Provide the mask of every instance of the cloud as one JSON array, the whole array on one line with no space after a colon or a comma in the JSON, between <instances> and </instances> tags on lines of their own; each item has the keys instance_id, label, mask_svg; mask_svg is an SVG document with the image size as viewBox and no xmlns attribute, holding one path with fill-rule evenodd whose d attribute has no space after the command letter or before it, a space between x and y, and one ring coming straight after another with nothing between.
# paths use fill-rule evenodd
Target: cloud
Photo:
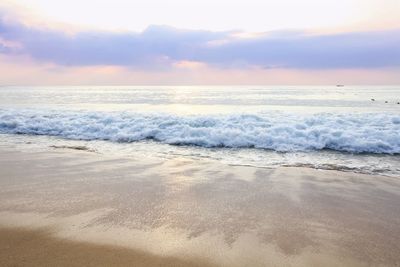
<instances>
[{"instance_id":1,"label":"cloud","mask_svg":"<svg viewBox=\"0 0 400 267\"><path fill-rule=\"evenodd\" d=\"M41 27L32 27L8 16L6 10L0 11L0 46L0 53L10 55L27 55L39 62L47 62L64 66L93 66L110 65L141 69L162 69L177 66L182 66L181 62L194 62L219 68L306 69L334 69L367 68L400 67L400 30L361 32L321 35L310 35L305 32L293 31L272 32L254 35L248 35L236 32L217 32L193 30L182 30L165 26L151 26L139 33L129 32L93 31L87 30L74 33L70 33L60 30ZM18 45L7 46L7 43Z\"/></svg>"},{"instance_id":2,"label":"cloud","mask_svg":"<svg viewBox=\"0 0 400 267\"><path fill-rule=\"evenodd\" d=\"M224 65L228 65L235 61L253 65L257 65L266 68L291 68L310 69L343 68L361 68L394 67L400 65L400 30L394 31L366 32L347 33L330 35L316 35L296 34L280 36L272 36L267 35L262 37L242 40L237 40L225 44L219 47L195 54L193 60L204 60L211 63Z\"/></svg>"}]
</instances>

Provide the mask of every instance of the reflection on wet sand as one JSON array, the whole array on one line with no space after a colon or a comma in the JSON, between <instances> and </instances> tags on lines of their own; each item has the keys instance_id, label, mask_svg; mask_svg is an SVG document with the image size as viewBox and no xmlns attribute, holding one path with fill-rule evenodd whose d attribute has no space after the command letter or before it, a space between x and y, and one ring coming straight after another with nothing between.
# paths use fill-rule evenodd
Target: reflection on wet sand
<instances>
[{"instance_id":1,"label":"reflection on wet sand","mask_svg":"<svg viewBox=\"0 0 400 267\"><path fill-rule=\"evenodd\" d=\"M37 230L15 229L3 229L0 229L0 265L3 266L104 266L134 266L138 267L153 266L180 267L209 267L214 266L199 258L185 259L174 257L165 257L138 250L134 250L116 246L104 245L73 241L65 239L57 239L52 236L50 231L42 229Z\"/></svg>"},{"instance_id":2,"label":"reflection on wet sand","mask_svg":"<svg viewBox=\"0 0 400 267\"><path fill-rule=\"evenodd\" d=\"M196 161L184 158L164 161L148 158L144 159L137 155L133 158L110 157L81 151L61 150L46 152L17 151L10 148L1 148L0 159L0 223L6 226L35 227L50 227L56 237L127 247L166 257L197 258L223 266L272 266L276 265L299 266L363 266L374 265L393 266L400 265L400 244L397 239L400 233L400 179L395 177L372 176L334 171L325 171L302 168L285 168L269 169L239 166L231 166L211 161Z\"/></svg>"}]
</instances>

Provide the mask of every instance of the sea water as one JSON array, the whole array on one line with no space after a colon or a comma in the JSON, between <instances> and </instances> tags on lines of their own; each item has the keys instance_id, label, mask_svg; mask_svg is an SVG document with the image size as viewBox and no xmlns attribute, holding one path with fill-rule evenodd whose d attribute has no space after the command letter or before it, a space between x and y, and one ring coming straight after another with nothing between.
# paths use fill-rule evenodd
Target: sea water
<instances>
[{"instance_id":1,"label":"sea water","mask_svg":"<svg viewBox=\"0 0 400 267\"><path fill-rule=\"evenodd\" d=\"M164 158L177 157L218 160L228 164L249 165L260 167L297 166L399 176L400 169L400 86L183 86L115 86L27 87L2 86L0 90L0 142L5 143L15 142L56 146L82 146L100 153L118 153L127 156L137 153Z\"/></svg>"}]
</instances>

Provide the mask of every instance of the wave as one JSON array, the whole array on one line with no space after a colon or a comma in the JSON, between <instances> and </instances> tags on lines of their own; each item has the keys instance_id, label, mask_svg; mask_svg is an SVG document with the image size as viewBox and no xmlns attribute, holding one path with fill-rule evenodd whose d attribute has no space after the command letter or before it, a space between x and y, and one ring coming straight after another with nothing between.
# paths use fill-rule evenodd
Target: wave
<instances>
[{"instance_id":1,"label":"wave","mask_svg":"<svg viewBox=\"0 0 400 267\"><path fill-rule=\"evenodd\" d=\"M346 152L361 153L400 154L400 115L379 113L363 114L343 114L323 113L304 116L279 112L248 114L182 116L163 114L159 114L120 112L99 112L65 111L0 109L0 133L42 135L57 136L69 139L90 140L106 140L118 142L133 142L148 139L174 145L193 145L205 147L250 148L268 149L282 152L318 150L327 149Z\"/></svg>"}]
</instances>

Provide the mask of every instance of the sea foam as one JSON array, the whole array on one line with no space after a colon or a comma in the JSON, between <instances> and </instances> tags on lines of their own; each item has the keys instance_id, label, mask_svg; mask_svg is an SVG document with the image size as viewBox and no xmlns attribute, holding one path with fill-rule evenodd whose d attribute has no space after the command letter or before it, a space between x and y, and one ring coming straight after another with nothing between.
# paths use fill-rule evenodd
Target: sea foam
<instances>
[{"instance_id":1,"label":"sea foam","mask_svg":"<svg viewBox=\"0 0 400 267\"><path fill-rule=\"evenodd\" d=\"M400 154L400 115L379 113L361 114L347 114L325 113L309 115L298 115L279 112L248 114L182 116L150 113L108 112L66 111L0 109L0 133L42 135L57 136L70 139L91 140L106 140L118 142L133 142L148 139L175 145L192 145L208 147L252 148L269 149L283 152L294 151L303 151L327 149L358 153L373 153Z\"/></svg>"}]
</instances>

